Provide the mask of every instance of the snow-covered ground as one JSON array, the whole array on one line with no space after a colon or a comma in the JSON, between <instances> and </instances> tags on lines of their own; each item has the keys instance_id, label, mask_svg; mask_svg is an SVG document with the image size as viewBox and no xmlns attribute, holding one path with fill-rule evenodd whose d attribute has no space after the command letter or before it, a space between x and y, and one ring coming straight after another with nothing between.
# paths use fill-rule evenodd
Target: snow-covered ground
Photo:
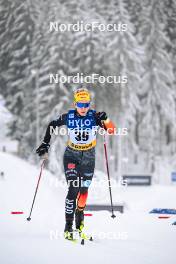
<instances>
[{"instance_id":1,"label":"snow-covered ground","mask_svg":"<svg viewBox=\"0 0 176 264\"><path fill-rule=\"evenodd\" d=\"M0 171L5 171L4 179L0 177L0 263L5 264L27 264L84 263L120 263L129 264L133 263L138 264L175 264L176 260L174 251L176 243L176 227L170 224L176 220L176 215L168 219L158 219L157 215L147 213L155 207L160 207L175 208L176 196L176 186L171 186L135 187L121 188L117 187L113 187L113 197L115 203L124 202L125 206L125 214L116 213L116 218L112 219L109 212L93 212L93 216L86 216L86 226L88 226L90 232L94 234L94 242L87 242L85 246L79 244L75 244L64 240L62 234L64 227L64 201L66 192L66 188L56 187L51 184L53 177L48 171L44 170L38 192L32 216L31 222L26 221L31 204L39 173L39 169L18 158L6 153L0 153ZM92 184L90 191L89 202L100 201L108 203L109 195L107 189L96 191ZM11 214L11 211L23 211L25 214L17 215Z\"/></svg>"}]
</instances>

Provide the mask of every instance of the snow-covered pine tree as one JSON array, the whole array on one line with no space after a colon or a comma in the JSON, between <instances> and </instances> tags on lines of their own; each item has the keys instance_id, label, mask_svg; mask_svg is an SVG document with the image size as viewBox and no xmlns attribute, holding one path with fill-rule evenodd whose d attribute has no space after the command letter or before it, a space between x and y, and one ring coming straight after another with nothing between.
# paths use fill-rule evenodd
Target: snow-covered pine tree
<instances>
[{"instance_id":1,"label":"snow-covered pine tree","mask_svg":"<svg viewBox=\"0 0 176 264\"><path fill-rule=\"evenodd\" d=\"M125 1L110 1L108 9L110 13L109 18L109 23L118 24L127 24L127 31L109 32L109 36L107 39L107 50L106 54L108 69L108 73L111 73L111 75L122 76L120 77L127 76L128 82L123 84L122 79L119 84L115 84L110 88L111 103L113 107L111 107L111 113L116 112L115 120L118 127L127 127L129 132L128 137L122 137L114 138L114 146L113 150L115 158L114 168L117 169L117 163L118 158L117 147L117 142L122 141L122 157L131 154L135 151L136 147L133 130L135 126L135 117L136 111L140 109L139 99L138 98L137 93L139 85L140 75L141 69L140 65L141 59L141 50L136 40L135 35L135 31L132 23L130 19L130 15L127 9L127 5ZM118 162L120 168L121 159ZM132 160L132 157L127 157L131 160ZM130 149L130 153L126 148Z\"/></svg>"},{"instance_id":2,"label":"snow-covered pine tree","mask_svg":"<svg viewBox=\"0 0 176 264\"><path fill-rule=\"evenodd\" d=\"M4 25L5 25L4 30L5 37L3 40L3 54L2 58L4 59L5 63L2 70L5 92L4 92L8 109L13 113L14 117L13 121L10 127L10 133L13 138L20 140L24 130L23 121L24 116L23 115L25 83L24 81L29 63L29 48L31 37L31 21L29 15L27 11L27 5L26 1L22 1L14 2L7 1L7 3L3 3L3 7L7 7L4 16L6 17Z\"/></svg>"},{"instance_id":3,"label":"snow-covered pine tree","mask_svg":"<svg viewBox=\"0 0 176 264\"><path fill-rule=\"evenodd\" d=\"M157 155L163 155L165 151L164 135L165 133L165 126L167 122L172 123L175 117L174 91L173 88L173 71L170 54L167 51L166 46L170 43L165 31L165 17L163 11L163 3L160 1L151 1L150 5L143 7L143 14L141 23L140 36L141 44L143 44L146 55L144 61L144 70L142 76L140 93L143 107L143 112L144 116L142 121L140 130L143 139L141 143L142 148L147 150L149 157L149 162L152 163L152 170L154 170L154 158Z\"/></svg>"},{"instance_id":4,"label":"snow-covered pine tree","mask_svg":"<svg viewBox=\"0 0 176 264\"><path fill-rule=\"evenodd\" d=\"M169 42L166 46L167 50L167 51L170 55L173 68L174 78L173 84L175 96L175 112L176 110L176 88L175 90L176 84L176 2L172 0L168 0L164 2L164 13L166 17L165 31L170 41ZM176 126L172 124L174 123L168 122L167 122L165 131L166 133L166 143L169 148L170 153L173 155L176 153Z\"/></svg>"}]
</instances>

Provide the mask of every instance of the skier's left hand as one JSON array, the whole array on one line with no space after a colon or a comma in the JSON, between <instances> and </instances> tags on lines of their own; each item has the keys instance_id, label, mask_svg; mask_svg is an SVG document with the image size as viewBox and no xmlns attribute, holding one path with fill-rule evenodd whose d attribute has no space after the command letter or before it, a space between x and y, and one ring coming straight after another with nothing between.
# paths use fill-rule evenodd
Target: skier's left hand
<instances>
[{"instance_id":1,"label":"skier's left hand","mask_svg":"<svg viewBox=\"0 0 176 264\"><path fill-rule=\"evenodd\" d=\"M108 117L107 116L106 112L98 112L97 115L99 120L102 121L106 121Z\"/></svg>"}]
</instances>

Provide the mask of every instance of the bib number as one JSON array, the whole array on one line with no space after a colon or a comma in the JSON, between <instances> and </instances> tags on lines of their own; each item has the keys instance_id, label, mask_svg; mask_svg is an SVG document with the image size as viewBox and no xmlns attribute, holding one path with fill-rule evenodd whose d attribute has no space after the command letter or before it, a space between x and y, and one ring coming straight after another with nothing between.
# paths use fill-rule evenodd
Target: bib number
<instances>
[{"instance_id":1,"label":"bib number","mask_svg":"<svg viewBox=\"0 0 176 264\"><path fill-rule=\"evenodd\" d=\"M89 135L86 131L82 131L76 130L76 134L75 132L76 136L75 138L77 142L78 141L84 141L84 142L88 141L89 137Z\"/></svg>"}]
</instances>

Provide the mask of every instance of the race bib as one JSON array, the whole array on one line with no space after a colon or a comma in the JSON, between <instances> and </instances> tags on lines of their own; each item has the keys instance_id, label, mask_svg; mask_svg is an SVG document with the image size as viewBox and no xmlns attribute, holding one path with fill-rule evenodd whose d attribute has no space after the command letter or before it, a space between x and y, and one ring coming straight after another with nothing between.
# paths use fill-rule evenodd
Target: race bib
<instances>
[{"instance_id":1,"label":"race bib","mask_svg":"<svg viewBox=\"0 0 176 264\"><path fill-rule=\"evenodd\" d=\"M92 146L94 146L95 145L97 132L98 127L96 124L96 122L94 116L94 112L93 110L89 110L86 116L81 118L80 117L76 115L75 110L70 110L68 114L67 125L68 128L69 142L72 143L72 147L74 145L80 145L84 146L89 145L90 147L92 142L93 143Z\"/></svg>"}]
</instances>

